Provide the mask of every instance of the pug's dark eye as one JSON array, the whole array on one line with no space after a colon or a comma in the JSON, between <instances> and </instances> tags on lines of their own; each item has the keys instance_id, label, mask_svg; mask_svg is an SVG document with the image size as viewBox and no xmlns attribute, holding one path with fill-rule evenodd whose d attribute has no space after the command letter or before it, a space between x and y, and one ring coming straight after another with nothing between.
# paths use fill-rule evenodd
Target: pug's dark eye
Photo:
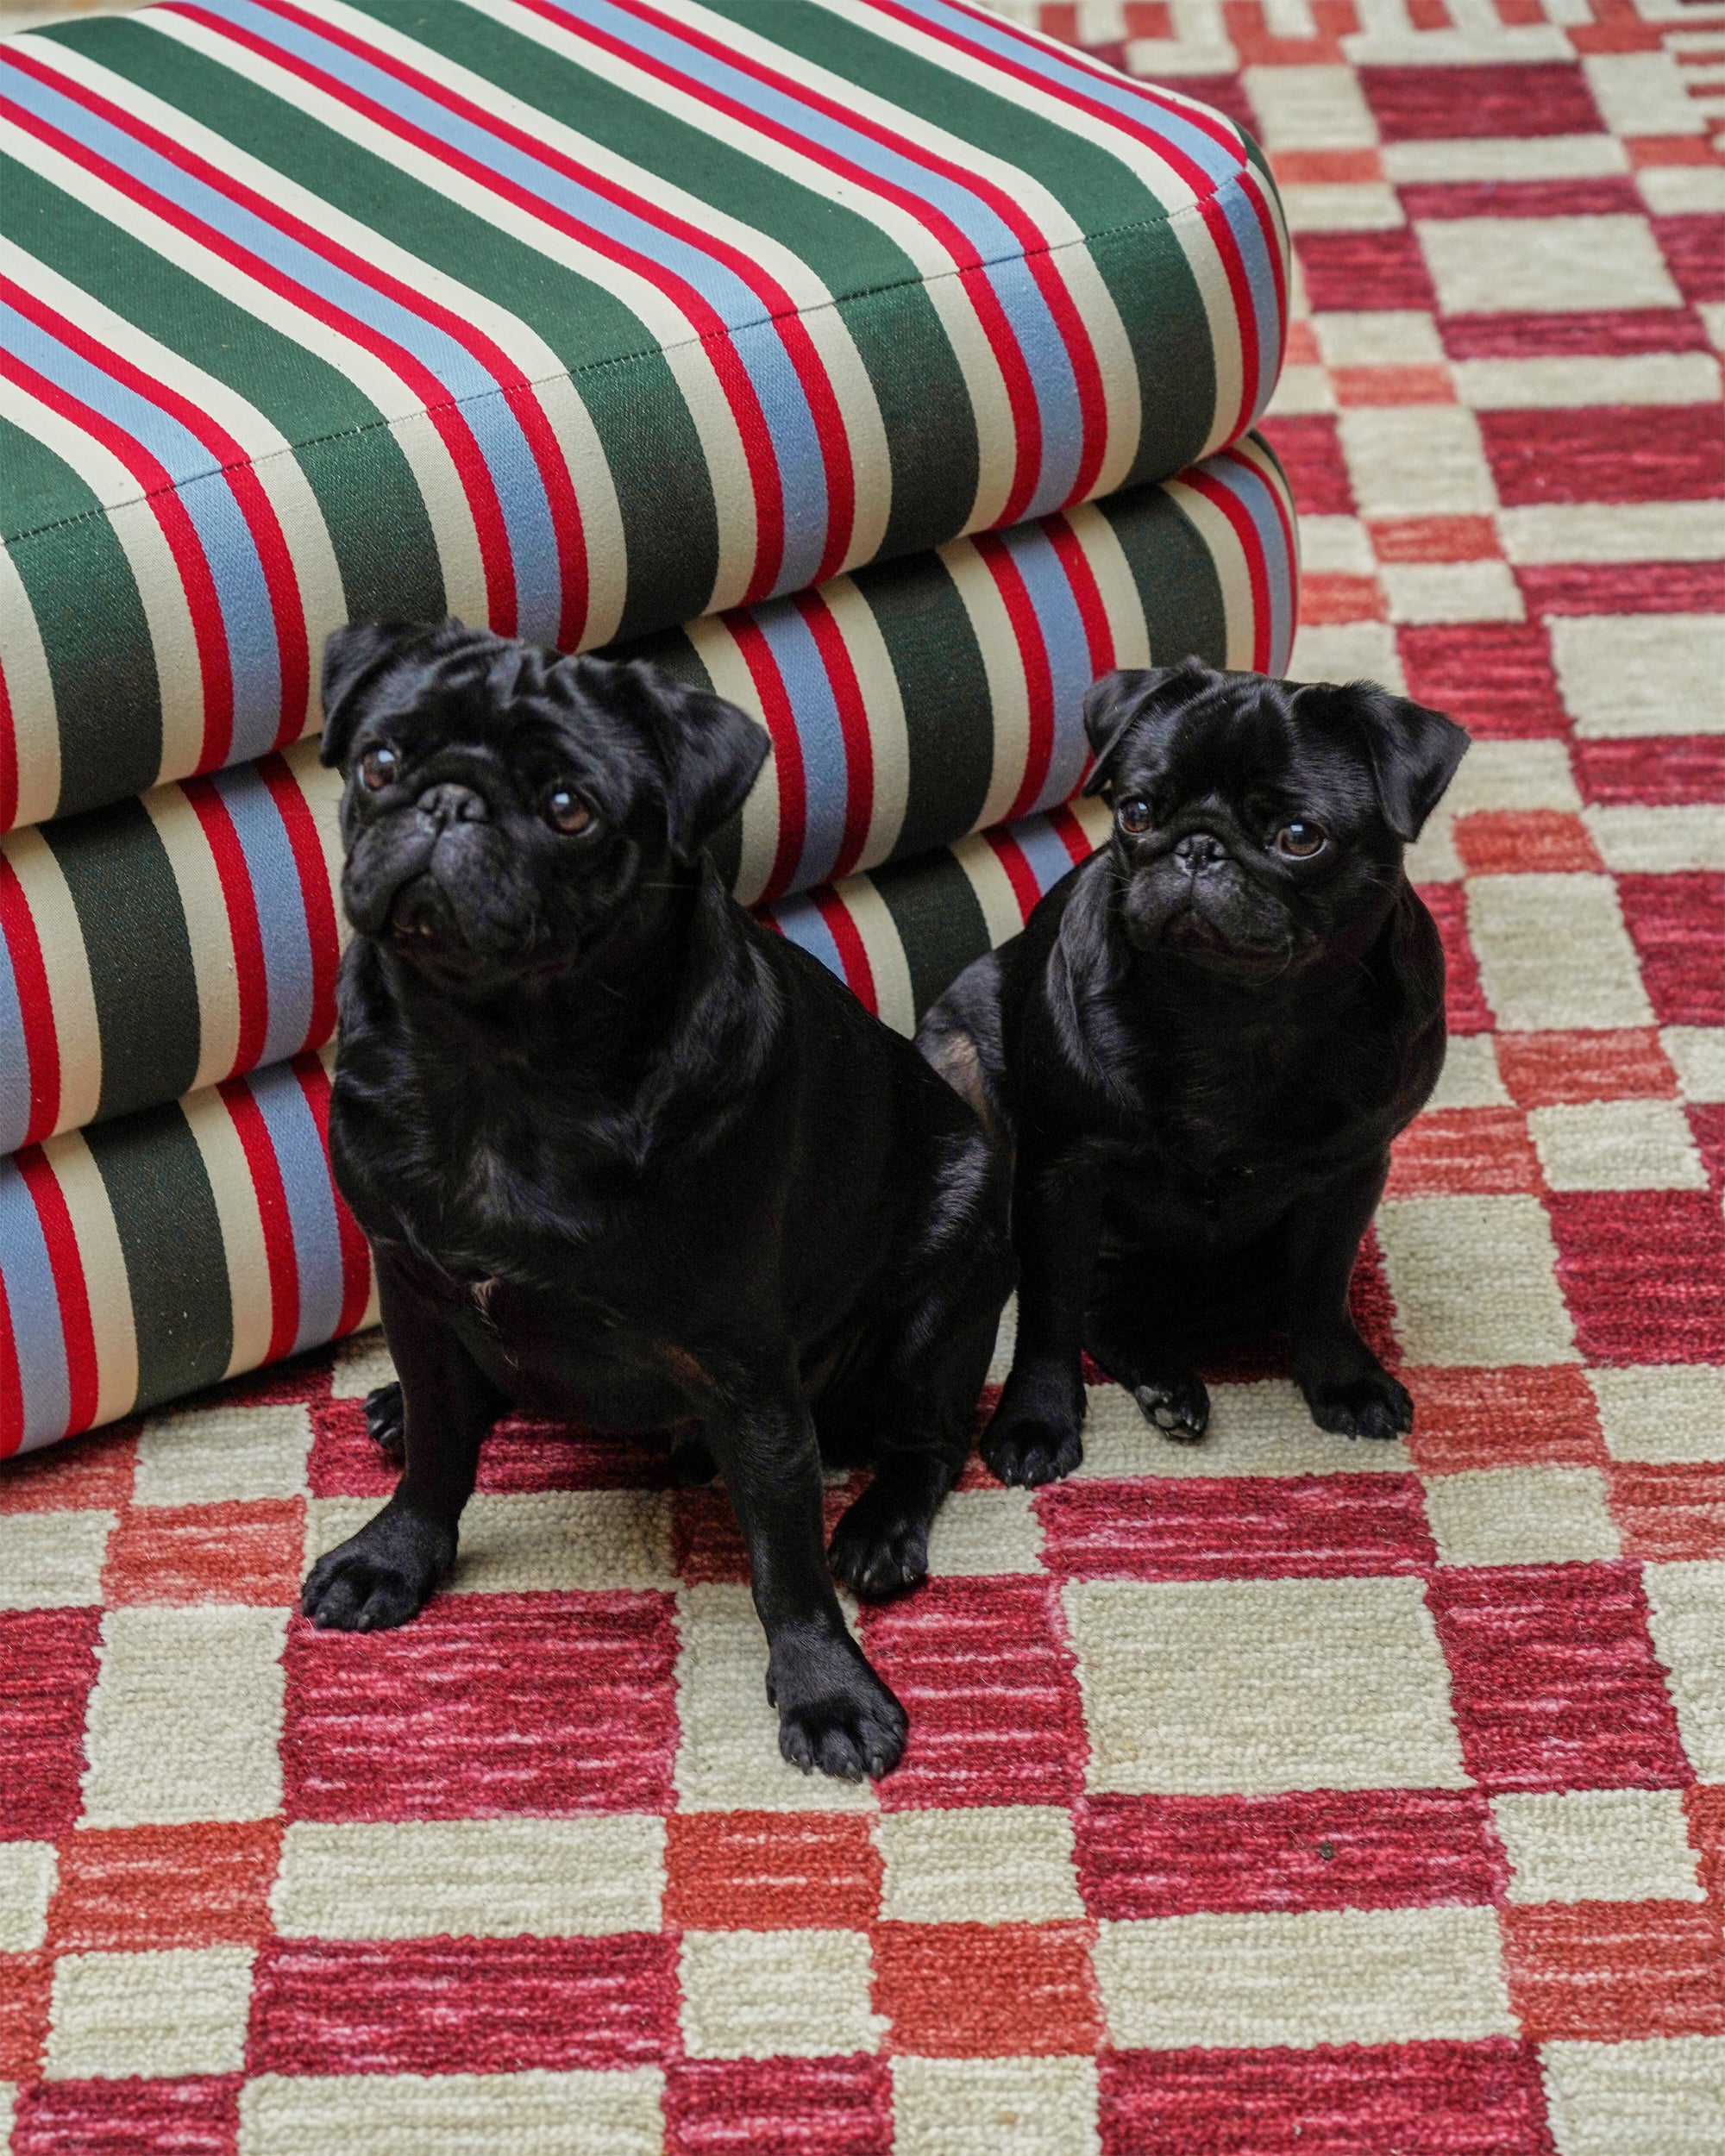
<instances>
[{"instance_id":1,"label":"pug's dark eye","mask_svg":"<svg viewBox=\"0 0 1725 2156\"><path fill-rule=\"evenodd\" d=\"M1151 806L1142 797L1126 798L1118 805L1117 818L1121 829L1130 835L1138 835L1149 828L1153 819Z\"/></svg>"},{"instance_id":2,"label":"pug's dark eye","mask_svg":"<svg viewBox=\"0 0 1725 2156\"><path fill-rule=\"evenodd\" d=\"M592 811L569 787L557 787L546 797L543 811L543 818L554 829L565 835L577 835L587 829L593 820Z\"/></svg>"},{"instance_id":3,"label":"pug's dark eye","mask_svg":"<svg viewBox=\"0 0 1725 2156\"><path fill-rule=\"evenodd\" d=\"M368 750L361 761L360 770L363 783L368 790L379 791L392 784L400 774L400 760L398 751L387 746L380 746Z\"/></svg>"},{"instance_id":4,"label":"pug's dark eye","mask_svg":"<svg viewBox=\"0 0 1725 2156\"><path fill-rule=\"evenodd\" d=\"M1327 843L1327 835L1321 827L1307 821L1295 820L1283 826L1275 834L1275 849L1285 856L1296 859L1310 858L1321 851Z\"/></svg>"}]
</instances>

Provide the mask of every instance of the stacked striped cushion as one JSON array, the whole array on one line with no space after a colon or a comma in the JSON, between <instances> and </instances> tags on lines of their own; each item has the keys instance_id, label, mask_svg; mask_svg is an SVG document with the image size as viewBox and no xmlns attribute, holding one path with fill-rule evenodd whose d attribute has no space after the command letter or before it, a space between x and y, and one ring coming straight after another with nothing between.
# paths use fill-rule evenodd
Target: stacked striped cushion
<instances>
[{"instance_id":1,"label":"stacked striped cushion","mask_svg":"<svg viewBox=\"0 0 1725 2156\"><path fill-rule=\"evenodd\" d=\"M1291 642L1298 568L1284 482L1249 428L1275 383L1285 315L1285 240L1258 153L1221 117L949 0L680 0L168 1L143 13L0 45L0 1452L41 1443L351 1329L370 1300L365 1250L330 1189L322 1140L339 936L334 779L315 760L317 655L328 628L352 616L457 614L561 646L640 653L743 704L771 730L776 753L718 856L734 887L901 1027L1095 842L1077 705L1096 673L1160 656L1280 667Z\"/></svg>"}]
</instances>

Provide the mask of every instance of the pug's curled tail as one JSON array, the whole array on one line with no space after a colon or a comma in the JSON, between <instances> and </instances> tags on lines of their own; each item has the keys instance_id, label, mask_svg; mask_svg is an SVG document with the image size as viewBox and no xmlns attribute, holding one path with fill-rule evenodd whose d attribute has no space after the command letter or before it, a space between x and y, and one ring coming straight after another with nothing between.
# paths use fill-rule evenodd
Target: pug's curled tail
<instances>
[{"instance_id":1,"label":"pug's curled tail","mask_svg":"<svg viewBox=\"0 0 1725 2156\"><path fill-rule=\"evenodd\" d=\"M976 1112L993 1148L1010 1152L1013 1142L1012 1119L1005 1088L1005 1060L1000 1012L1000 965L999 953L989 953L969 965L925 1014L914 1043L926 1062Z\"/></svg>"}]
</instances>

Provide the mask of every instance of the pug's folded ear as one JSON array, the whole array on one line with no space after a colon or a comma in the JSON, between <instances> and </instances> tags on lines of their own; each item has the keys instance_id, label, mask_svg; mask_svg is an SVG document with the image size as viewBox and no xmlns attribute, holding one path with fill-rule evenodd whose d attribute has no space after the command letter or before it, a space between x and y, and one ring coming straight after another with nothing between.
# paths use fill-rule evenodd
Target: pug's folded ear
<instances>
[{"instance_id":1,"label":"pug's folded ear","mask_svg":"<svg viewBox=\"0 0 1725 2156\"><path fill-rule=\"evenodd\" d=\"M653 738L665 771L668 833L672 851L680 861L693 861L707 842L741 807L772 749L766 727L724 699L680 680L644 660L635 660L616 670L632 685L637 706Z\"/></svg>"},{"instance_id":2,"label":"pug's folded ear","mask_svg":"<svg viewBox=\"0 0 1725 2156\"><path fill-rule=\"evenodd\" d=\"M1447 787L1471 741L1465 730L1446 716L1369 682L1359 682L1341 692L1363 732L1385 820L1396 837L1409 843L1415 840Z\"/></svg>"},{"instance_id":3,"label":"pug's folded ear","mask_svg":"<svg viewBox=\"0 0 1725 2156\"><path fill-rule=\"evenodd\" d=\"M1108 783L1113 758L1137 721L1159 700L1167 686L1182 677L1189 677L1195 689L1211 671L1197 661L1189 660L1173 667L1118 670L1099 679L1086 693L1082 711L1082 719L1095 761L1082 790L1086 796L1099 793Z\"/></svg>"},{"instance_id":4,"label":"pug's folded ear","mask_svg":"<svg viewBox=\"0 0 1725 2156\"><path fill-rule=\"evenodd\" d=\"M320 761L327 767L342 764L371 690L409 652L430 638L448 631L465 633L463 624L452 617L441 624L376 621L349 624L331 632L324 642L321 685L323 727L319 749Z\"/></svg>"}]
</instances>

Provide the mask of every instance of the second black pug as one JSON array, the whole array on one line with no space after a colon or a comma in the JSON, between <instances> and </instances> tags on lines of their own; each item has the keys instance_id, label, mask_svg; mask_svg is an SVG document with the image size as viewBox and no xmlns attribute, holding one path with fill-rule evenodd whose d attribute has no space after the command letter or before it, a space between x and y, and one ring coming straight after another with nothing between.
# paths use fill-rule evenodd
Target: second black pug
<instances>
[{"instance_id":1,"label":"second black pug","mask_svg":"<svg viewBox=\"0 0 1725 2156\"><path fill-rule=\"evenodd\" d=\"M1089 790L1108 789L1115 817L1112 840L1043 898L1021 936L970 967L926 1017L919 1043L1015 1153L1013 1232L1020 1272L1016 1354L982 1451L1003 1480L1032 1485L1069 1473L1082 1457L1082 1348L1136 1396L1147 1418L1172 1438L1201 1438L1210 1407L1192 1357L1204 1343L1277 1326L1291 1334L1293 1375L1320 1427L1384 1438L1411 1427L1412 1402L1362 1339L1347 1310L1350 1275L1388 1173L1389 1143L1430 1095L1445 1056L1444 957L1434 923L1402 872L1403 846L1417 837L1469 743L1450 719L1371 685L1303 686L1192 663L1112 675L1091 690L1084 718L1096 760Z\"/></svg>"},{"instance_id":2,"label":"second black pug","mask_svg":"<svg viewBox=\"0 0 1725 2156\"><path fill-rule=\"evenodd\" d=\"M720 884L702 843L741 803L766 754L766 734L733 707L649 668L543 652L451 623L430 629L371 624L337 632L325 652L323 758L345 768L343 901L357 935L345 958L329 1142L338 1184L372 1242L386 1338L400 1378L367 1402L374 1435L405 1449L400 1485L378 1516L311 1570L302 1606L319 1626L368 1631L411 1620L449 1568L486 1430L507 1409L626 1432L673 1429L683 1479L723 1475L747 1545L785 1757L841 1777L887 1772L901 1753L906 1717L847 1632L823 1546L821 1451L873 1460L875 1476L833 1532L831 1570L864 1596L898 1592L923 1576L929 1522L961 1465L1010 1275L1004 1181L971 1110L812 957L750 920Z\"/></svg>"}]
</instances>

